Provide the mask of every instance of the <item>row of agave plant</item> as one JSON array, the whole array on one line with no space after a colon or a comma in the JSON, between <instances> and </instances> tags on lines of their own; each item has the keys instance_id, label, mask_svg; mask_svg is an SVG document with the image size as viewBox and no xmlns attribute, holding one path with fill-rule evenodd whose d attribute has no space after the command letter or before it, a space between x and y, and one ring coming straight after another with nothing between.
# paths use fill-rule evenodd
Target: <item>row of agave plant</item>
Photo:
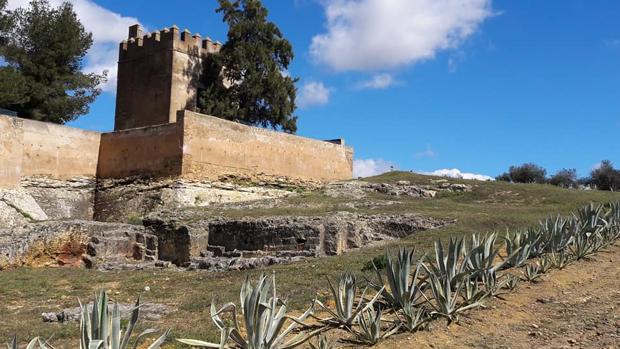
<instances>
[{"instance_id":1,"label":"row of agave plant","mask_svg":"<svg viewBox=\"0 0 620 349\"><path fill-rule=\"evenodd\" d=\"M331 329L338 328L352 333L350 341L358 344L371 345L398 332L413 332L424 328L432 319L445 318L449 322L457 320L460 314L470 309L484 306L484 301L515 289L520 280L535 282L551 268L562 269L570 263L586 258L620 239L620 202L604 205L588 205L567 218L559 216L545 220L538 227L506 234L501 244L496 233L481 236L475 234L469 239L451 239L446 247L438 240L434 246L434 257L416 256L415 251L401 249L395 259L387 251L385 271L374 268L376 276L375 280L366 280L363 290L354 273L346 272L334 284L328 277L328 284L333 300L333 307L316 299L302 315L296 317L289 315L287 301L277 296L275 275L270 278L262 274L255 285L247 278L241 286L239 307L231 302L218 308L213 300L210 311L212 320L221 333L219 344L193 339L176 339L182 343L196 347L254 349L285 349L297 347L316 337L310 346L315 349L328 349L335 345L322 334ZM132 339L132 334L139 317L140 299L138 300L125 330L121 332L121 315L116 305L109 307L106 293L101 291L90 308L82 305L80 349L116 349L137 348L145 336L155 331L147 330ZM35 337L26 348L54 349L47 341ZM170 335L167 331L147 348L158 349ZM317 307L326 316L322 318L316 314ZM18 349L14 339L8 349ZM518 268L522 269L520 278L513 273Z\"/></svg>"}]
</instances>

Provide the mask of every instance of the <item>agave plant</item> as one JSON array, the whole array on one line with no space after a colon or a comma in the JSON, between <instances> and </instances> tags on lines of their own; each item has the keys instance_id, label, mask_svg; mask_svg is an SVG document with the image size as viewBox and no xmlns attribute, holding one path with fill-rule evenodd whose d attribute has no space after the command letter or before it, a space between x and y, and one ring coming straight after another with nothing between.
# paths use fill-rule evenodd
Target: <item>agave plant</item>
<instances>
[{"instance_id":1,"label":"agave plant","mask_svg":"<svg viewBox=\"0 0 620 349\"><path fill-rule=\"evenodd\" d=\"M542 257L541 258L538 263L540 273L543 274L545 274L553 266L553 262L549 256L547 255L546 255Z\"/></svg>"},{"instance_id":2,"label":"agave plant","mask_svg":"<svg viewBox=\"0 0 620 349\"><path fill-rule=\"evenodd\" d=\"M277 297L275 273L270 284L266 275L259 276L257 284L253 286L250 279L246 278L241 288L240 295L241 314L237 314L237 306L233 303L227 303L217 310L214 301L211 305L211 317L216 326L222 332L220 344L190 339L177 339L182 343L198 347L219 348L226 348L225 342L230 339L233 343L232 348L249 349L286 349L296 347L304 343L324 329L318 329L307 334L299 333L289 339L289 334L301 326L305 326L303 322L311 315L314 309L314 304L304 312L301 316L296 318L286 315L287 309L287 302ZM232 322L231 326L221 317L225 312L230 312ZM244 320L244 331L238 321L239 316ZM285 328L287 320L291 323Z\"/></svg>"},{"instance_id":3,"label":"agave plant","mask_svg":"<svg viewBox=\"0 0 620 349\"><path fill-rule=\"evenodd\" d=\"M506 276L505 282L503 285L504 288L512 291L513 290L516 288L520 280L519 278L511 274L510 274Z\"/></svg>"},{"instance_id":4,"label":"agave plant","mask_svg":"<svg viewBox=\"0 0 620 349\"><path fill-rule=\"evenodd\" d=\"M558 215L554 218L548 218L544 221L540 223L540 232L542 236L542 239L545 243L545 252L557 252L566 249L572 239L569 228L569 221L565 219L562 216Z\"/></svg>"},{"instance_id":5,"label":"agave plant","mask_svg":"<svg viewBox=\"0 0 620 349\"><path fill-rule=\"evenodd\" d=\"M481 278L484 273L488 271L492 271L494 272L503 268L507 262L507 260L497 263L496 260L499 254L499 249L496 245L497 236L496 232L491 234L481 237L474 233L471 238L471 243L468 250L463 248L463 255L466 260L466 270L471 273Z\"/></svg>"},{"instance_id":6,"label":"agave plant","mask_svg":"<svg viewBox=\"0 0 620 349\"><path fill-rule=\"evenodd\" d=\"M335 309L333 310L326 306L318 300L314 301L332 316L326 319L320 319L322 323L327 323L333 325L341 325L350 329L352 325L356 322L361 312L373 306L373 305L384 291L384 287L381 287L372 299L366 302L365 297L368 289L367 285L359 298L356 302L357 292L357 281L355 275L350 272L345 272L340 278L338 284L338 288L334 287L329 278L327 280L330 289L335 302Z\"/></svg>"},{"instance_id":7,"label":"agave plant","mask_svg":"<svg viewBox=\"0 0 620 349\"><path fill-rule=\"evenodd\" d=\"M578 222L582 231L586 233L595 233L600 227L606 223L603 218L603 205L595 205L591 202L590 204L579 209L577 211L574 215L574 220Z\"/></svg>"},{"instance_id":8,"label":"agave plant","mask_svg":"<svg viewBox=\"0 0 620 349\"><path fill-rule=\"evenodd\" d=\"M398 314L400 321L400 325L410 332L417 331L415 330L421 329L427 324L430 319L428 309L424 305L416 306L408 302L401 310L402 315Z\"/></svg>"},{"instance_id":9,"label":"agave plant","mask_svg":"<svg viewBox=\"0 0 620 349\"><path fill-rule=\"evenodd\" d=\"M354 331L357 342L369 345L374 345L379 341L392 335L398 331L401 325L396 324L382 334L382 312L380 307L378 310L371 308L366 308L361 314L359 320L359 326L362 331Z\"/></svg>"},{"instance_id":10,"label":"agave plant","mask_svg":"<svg viewBox=\"0 0 620 349\"><path fill-rule=\"evenodd\" d=\"M525 237L523 232L516 232L512 234L508 232L504 239L507 256L505 260L506 264L511 267L519 267L525 264L528 259L530 258L531 254L532 247L530 243L526 241Z\"/></svg>"},{"instance_id":11,"label":"agave plant","mask_svg":"<svg viewBox=\"0 0 620 349\"><path fill-rule=\"evenodd\" d=\"M417 303L421 296L423 290L423 286L419 276L423 257L419 259L415 263L415 250L409 251L406 249L400 249L395 262L386 250L386 264L387 288L381 273L376 267L374 268L380 284L373 286L378 290L382 289L381 295L383 299L388 305L397 310L401 309L407 305ZM413 264L416 264L413 274L411 272Z\"/></svg>"},{"instance_id":12,"label":"agave plant","mask_svg":"<svg viewBox=\"0 0 620 349\"><path fill-rule=\"evenodd\" d=\"M121 313L116 302L110 311L109 306L107 292L102 290L95 297L92 307L92 313L89 309L89 306L80 304L81 309L80 330L80 349L96 349L100 348L111 349L125 349L129 347L131 336L139 319L140 297L137 300L127 327L121 336ZM147 348L152 349L157 349L165 342L170 333L169 329ZM132 348L137 348L142 339L147 335L156 332L154 329L146 329L134 339Z\"/></svg>"},{"instance_id":13,"label":"agave plant","mask_svg":"<svg viewBox=\"0 0 620 349\"><path fill-rule=\"evenodd\" d=\"M552 251L550 259L554 267L560 270L564 269L571 261L570 255L565 251L561 251L556 253Z\"/></svg>"},{"instance_id":14,"label":"agave plant","mask_svg":"<svg viewBox=\"0 0 620 349\"><path fill-rule=\"evenodd\" d=\"M451 279L448 273L444 274L439 274L433 269L427 268L425 264L424 266L429 276L429 281L432 297L432 302L423 292L422 294L426 301L432 309L431 316L439 316L447 318L449 323L458 319L458 314L469 309L481 306L483 304L479 301L468 304L459 304L459 299L466 284L469 280L468 275L462 273L456 275ZM454 281L457 285L451 285Z\"/></svg>"},{"instance_id":15,"label":"agave plant","mask_svg":"<svg viewBox=\"0 0 620 349\"><path fill-rule=\"evenodd\" d=\"M316 346L314 343L310 343L310 347L313 349L330 349L334 348L334 341L331 341L327 339L327 337L321 335L320 337L319 335L317 341Z\"/></svg>"},{"instance_id":16,"label":"agave plant","mask_svg":"<svg viewBox=\"0 0 620 349\"><path fill-rule=\"evenodd\" d=\"M44 349L54 349L53 347L39 337L35 337L27 344L26 349L37 349L35 348ZM7 348L10 349L19 349L18 347L17 338L18 337L14 336L11 341L11 342L7 344Z\"/></svg>"},{"instance_id":17,"label":"agave plant","mask_svg":"<svg viewBox=\"0 0 620 349\"><path fill-rule=\"evenodd\" d=\"M583 259L599 250L601 246L598 231L592 232L586 232L589 228L585 226L585 230L581 230L576 233L572 242L569 246L570 251L576 260L580 260Z\"/></svg>"},{"instance_id":18,"label":"agave plant","mask_svg":"<svg viewBox=\"0 0 620 349\"><path fill-rule=\"evenodd\" d=\"M483 275L482 279L484 287L484 290L487 296L499 296L502 292L499 291L504 287L504 285L508 280L505 278L498 277L497 272L493 270L487 270Z\"/></svg>"},{"instance_id":19,"label":"agave plant","mask_svg":"<svg viewBox=\"0 0 620 349\"><path fill-rule=\"evenodd\" d=\"M531 282L537 282L535 281L543 275L540 273L540 269L538 264L527 264L525 267L524 272L525 280Z\"/></svg>"},{"instance_id":20,"label":"agave plant","mask_svg":"<svg viewBox=\"0 0 620 349\"><path fill-rule=\"evenodd\" d=\"M451 238L448 245L447 251L444 251L444 248L440 240L436 241L434 245L435 249L435 263L430 264L429 274L431 273L437 276L444 276L449 282L452 287L455 287L461 277L465 274L467 266L466 262L469 258L469 255L466 255L462 262L460 259L463 249L463 239L453 239Z\"/></svg>"},{"instance_id":21,"label":"agave plant","mask_svg":"<svg viewBox=\"0 0 620 349\"><path fill-rule=\"evenodd\" d=\"M487 297L488 293L483 289L479 285L477 279L472 277L467 280L464 285L462 289L462 296L465 304L473 304L477 302L480 302Z\"/></svg>"}]
</instances>

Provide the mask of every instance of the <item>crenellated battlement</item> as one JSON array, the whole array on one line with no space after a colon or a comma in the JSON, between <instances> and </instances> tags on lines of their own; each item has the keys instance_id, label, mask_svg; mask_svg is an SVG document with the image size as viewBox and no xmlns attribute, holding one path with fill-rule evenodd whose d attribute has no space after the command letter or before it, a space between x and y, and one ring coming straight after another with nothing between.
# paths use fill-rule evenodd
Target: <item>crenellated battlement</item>
<instances>
[{"instance_id":1,"label":"crenellated battlement","mask_svg":"<svg viewBox=\"0 0 620 349\"><path fill-rule=\"evenodd\" d=\"M214 41L208 37L203 39L199 33L193 34L186 28L183 32L175 25L169 28L145 34L140 26L136 24L129 28L129 32L128 39L120 43L119 52L119 61L141 58L162 50L172 50L179 51L194 56L205 56L219 52L222 46L220 42Z\"/></svg>"},{"instance_id":2,"label":"crenellated battlement","mask_svg":"<svg viewBox=\"0 0 620 349\"><path fill-rule=\"evenodd\" d=\"M197 110L198 95L201 88L204 68L208 56L216 54L221 50L222 44L187 30L182 31L176 26L148 33L144 33L140 25L129 26L128 39L120 44L119 54L115 130L119 130L171 123L175 122L178 110Z\"/></svg>"}]
</instances>

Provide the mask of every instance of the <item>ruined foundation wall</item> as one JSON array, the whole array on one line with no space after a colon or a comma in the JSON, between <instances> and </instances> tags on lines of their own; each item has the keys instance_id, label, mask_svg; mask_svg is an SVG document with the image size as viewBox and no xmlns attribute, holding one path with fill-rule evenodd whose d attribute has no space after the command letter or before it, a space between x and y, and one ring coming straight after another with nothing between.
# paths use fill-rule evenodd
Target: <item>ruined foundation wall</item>
<instances>
[{"instance_id":1,"label":"ruined foundation wall","mask_svg":"<svg viewBox=\"0 0 620 349\"><path fill-rule=\"evenodd\" d=\"M184 125L183 169L182 173L184 178L206 178L215 179L225 174L254 175L260 174L320 181L352 179L352 149L343 145L306 138L256 127L248 126L214 117L188 111L180 112L179 119Z\"/></svg>"}]
</instances>

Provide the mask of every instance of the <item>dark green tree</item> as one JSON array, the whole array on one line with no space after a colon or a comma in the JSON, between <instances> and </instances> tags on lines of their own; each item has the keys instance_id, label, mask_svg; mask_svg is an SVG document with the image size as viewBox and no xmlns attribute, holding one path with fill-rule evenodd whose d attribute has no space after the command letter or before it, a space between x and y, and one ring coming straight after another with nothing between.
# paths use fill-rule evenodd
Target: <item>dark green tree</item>
<instances>
[{"instance_id":1,"label":"dark green tree","mask_svg":"<svg viewBox=\"0 0 620 349\"><path fill-rule=\"evenodd\" d=\"M620 189L620 170L616 170L610 160L604 160L599 167L595 169L591 172L589 184L594 185L598 190L619 191Z\"/></svg>"},{"instance_id":2,"label":"dark green tree","mask_svg":"<svg viewBox=\"0 0 620 349\"><path fill-rule=\"evenodd\" d=\"M497 177L496 176L496 180L507 181L515 183L546 183L546 170L538 165L531 163L526 163L519 166L511 166L508 172L502 174Z\"/></svg>"},{"instance_id":3,"label":"dark green tree","mask_svg":"<svg viewBox=\"0 0 620 349\"><path fill-rule=\"evenodd\" d=\"M10 12L3 11L11 24L8 29L5 42L0 46L0 55L8 65L0 69L0 107L16 111L20 117L59 123L63 123L73 120L89 111L89 106L101 91L98 86L105 81L106 74L86 74L81 71L83 59L93 42L91 34L86 31L78 19L71 4L67 2L56 8L51 8L47 0L32 0L29 7Z\"/></svg>"},{"instance_id":4,"label":"dark green tree","mask_svg":"<svg viewBox=\"0 0 620 349\"><path fill-rule=\"evenodd\" d=\"M278 27L267 19L268 11L259 0L218 0L220 6L216 11L223 14L223 19L229 26L227 40L218 55L213 55L206 63L204 81L205 88L201 93L199 99L199 109L204 113L240 122L287 131L293 133L297 128L297 118L293 114L296 108L295 102L296 92L295 82L299 80L284 74L293 58L293 51L290 42L284 38Z\"/></svg>"},{"instance_id":5,"label":"dark green tree","mask_svg":"<svg viewBox=\"0 0 620 349\"><path fill-rule=\"evenodd\" d=\"M8 36L8 32L12 23L10 13L6 9L7 4L8 0L0 0L0 47L4 45Z\"/></svg>"},{"instance_id":6,"label":"dark green tree","mask_svg":"<svg viewBox=\"0 0 620 349\"><path fill-rule=\"evenodd\" d=\"M574 188L577 184L577 174L576 169L561 169L549 179L549 184L559 186L565 188Z\"/></svg>"}]
</instances>

